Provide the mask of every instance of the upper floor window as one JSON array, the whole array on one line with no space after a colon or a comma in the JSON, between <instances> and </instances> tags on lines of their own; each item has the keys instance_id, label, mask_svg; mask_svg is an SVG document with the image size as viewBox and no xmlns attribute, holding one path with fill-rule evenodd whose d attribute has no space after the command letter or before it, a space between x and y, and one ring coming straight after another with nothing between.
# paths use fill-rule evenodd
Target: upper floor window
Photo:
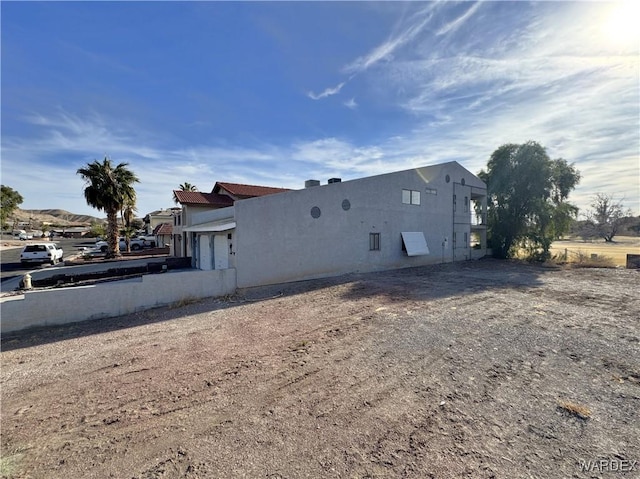
<instances>
[{"instance_id":1,"label":"upper floor window","mask_svg":"<svg viewBox=\"0 0 640 479\"><path fill-rule=\"evenodd\" d=\"M403 189L402 192L402 203L405 204L420 205L420 191Z\"/></svg>"}]
</instances>

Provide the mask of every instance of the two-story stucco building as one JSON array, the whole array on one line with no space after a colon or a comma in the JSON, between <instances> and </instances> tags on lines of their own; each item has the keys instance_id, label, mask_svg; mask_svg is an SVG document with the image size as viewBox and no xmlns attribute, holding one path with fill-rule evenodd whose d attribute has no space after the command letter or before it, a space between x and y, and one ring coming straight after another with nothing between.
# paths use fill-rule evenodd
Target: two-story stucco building
<instances>
[{"instance_id":1,"label":"two-story stucco building","mask_svg":"<svg viewBox=\"0 0 640 479\"><path fill-rule=\"evenodd\" d=\"M314 180L307 181L305 189L275 192L267 195L235 199L232 207L194 211L181 231L183 244L188 243L187 253L194 258L193 264L200 269L236 268L238 287L268 284L342 274L408 267L480 258L486 254L486 184L455 161L441 164L342 182L335 178L323 185Z\"/></svg>"}]
</instances>

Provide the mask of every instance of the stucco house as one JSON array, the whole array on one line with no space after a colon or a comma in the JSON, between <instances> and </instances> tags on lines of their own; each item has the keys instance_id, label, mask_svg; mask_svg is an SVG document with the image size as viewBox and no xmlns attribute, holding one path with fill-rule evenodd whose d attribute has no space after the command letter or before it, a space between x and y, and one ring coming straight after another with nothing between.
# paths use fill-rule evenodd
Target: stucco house
<instances>
[{"instance_id":1,"label":"stucco house","mask_svg":"<svg viewBox=\"0 0 640 479\"><path fill-rule=\"evenodd\" d=\"M172 224L167 222L168 223L163 223L156 226L153 231L153 235L156 237L157 245L160 247L164 247L170 244L171 246L173 229Z\"/></svg>"},{"instance_id":2,"label":"stucco house","mask_svg":"<svg viewBox=\"0 0 640 479\"><path fill-rule=\"evenodd\" d=\"M200 269L236 269L237 287L245 287L337 275L352 272L363 272L475 259L486 255L486 184L456 161L342 182L335 177L322 186L318 180L307 180L304 189L276 191L266 195L243 198L236 196L232 206L192 210L181 230L183 242L189 244L188 255L192 255L194 266ZM220 188L210 194L224 196L233 192L220 183Z\"/></svg>"},{"instance_id":3,"label":"stucco house","mask_svg":"<svg viewBox=\"0 0 640 479\"><path fill-rule=\"evenodd\" d=\"M154 230L160 225L164 223L172 223L174 214L181 208L169 208L167 209L156 210L145 215L144 220L146 232L148 234L153 234Z\"/></svg>"},{"instance_id":4,"label":"stucco house","mask_svg":"<svg viewBox=\"0 0 640 479\"><path fill-rule=\"evenodd\" d=\"M193 244L195 237L187 228L194 224L194 215L233 206L235 200L246 199L289 191L288 189L242 184L217 182L214 186L211 193L175 190L174 194L181 206L180 210L175 212L173 216L173 237L171 253L174 256L184 257L191 256L197 259L193 254Z\"/></svg>"}]
</instances>

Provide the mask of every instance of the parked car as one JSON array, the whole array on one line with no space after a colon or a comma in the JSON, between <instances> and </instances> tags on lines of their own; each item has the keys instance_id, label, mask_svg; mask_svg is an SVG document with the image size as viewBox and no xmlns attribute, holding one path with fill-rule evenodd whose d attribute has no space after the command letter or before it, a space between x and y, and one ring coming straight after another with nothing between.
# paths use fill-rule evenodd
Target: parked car
<instances>
[{"instance_id":1,"label":"parked car","mask_svg":"<svg viewBox=\"0 0 640 479\"><path fill-rule=\"evenodd\" d=\"M63 250L54 243L36 243L34 244L26 245L20 255L20 260L22 264L35 263L49 263L54 265L60 261L63 261Z\"/></svg>"},{"instance_id":2,"label":"parked car","mask_svg":"<svg viewBox=\"0 0 640 479\"><path fill-rule=\"evenodd\" d=\"M157 240L156 236L152 235L140 235L136 238L139 240L142 240L145 248L155 248L157 245Z\"/></svg>"},{"instance_id":3,"label":"parked car","mask_svg":"<svg viewBox=\"0 0 640 479\"><path fill-rule=\"evenodd\" d=\"M32 233L28 233L24 230L21 230L14 232L14 236L18 239L23 241L33 239L33 235Z\"/></svg>"},{"instance_id":4,"label":"parked car","mask_svg":"<svg viewBox=\"0 0 640 479\"><path fill-rule=\"evenodd\" d=\"M145 241L143 240L133 238L130 240L131 250L136 251L142 249L145 245ZM98 249L102 252L108 252L108 241L97 241L94 247ZM126 243L125 238L121 237L119 240L119 247L120 251L126 251Z\"/></svg>"}]
</instances>

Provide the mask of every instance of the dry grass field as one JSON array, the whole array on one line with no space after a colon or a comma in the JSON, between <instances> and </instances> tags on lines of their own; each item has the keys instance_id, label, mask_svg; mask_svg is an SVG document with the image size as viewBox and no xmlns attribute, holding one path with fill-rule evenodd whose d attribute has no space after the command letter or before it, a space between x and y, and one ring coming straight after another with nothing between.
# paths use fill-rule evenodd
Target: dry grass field
<instances>
[{"instance_id":1,"label":"dry grass field","mask_svg":"<svg viewBox=\"0 0 640 479\"><path fill-rule=\"evenodd\" d=\"M581 255L589 258L592 254L596 254L600 257L610 258L615 266L626 266L626 254L640 254L640 237L620 236L616 236L613 243L607 243L601 239L594 240L590 242L579 239L572 239L557 241L553 243L551 250L553 255L564 255L566 249L568 252L568 261L575 262Z\"/></svg>"}]
</instances>

